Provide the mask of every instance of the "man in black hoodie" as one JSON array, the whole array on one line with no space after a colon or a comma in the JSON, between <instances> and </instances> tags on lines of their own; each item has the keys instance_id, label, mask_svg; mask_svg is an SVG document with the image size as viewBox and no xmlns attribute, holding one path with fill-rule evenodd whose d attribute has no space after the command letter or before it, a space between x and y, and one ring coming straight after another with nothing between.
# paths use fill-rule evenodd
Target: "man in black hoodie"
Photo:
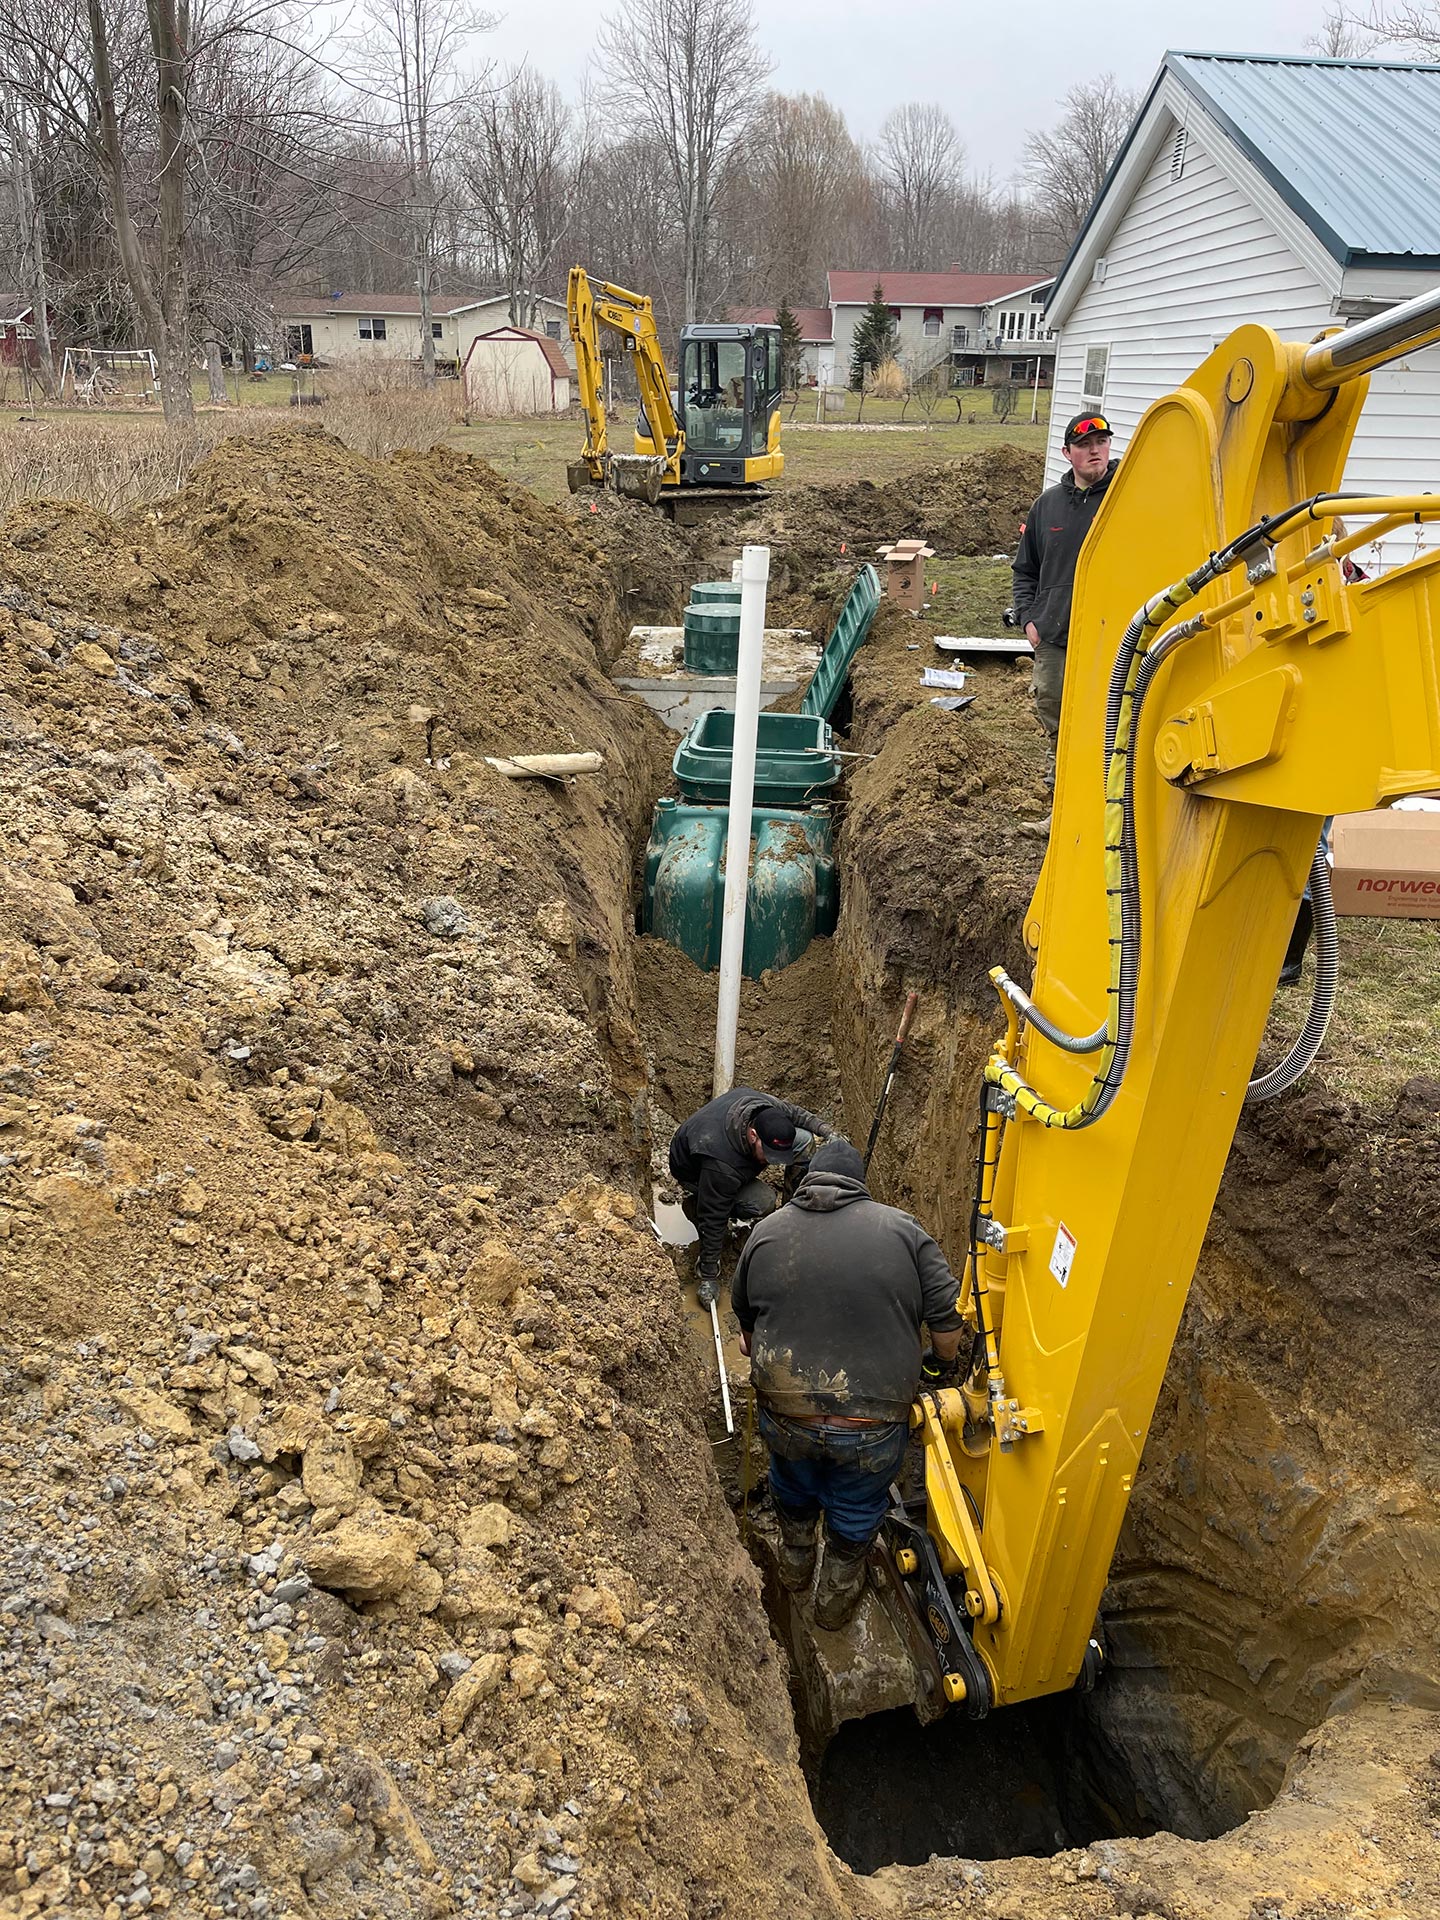
<instances>
[{"instance_id":1,"label":"man in black hoodie","mask_svg":"<svg viewBox=\"0 0 1440 1920\"><path fill-rule=\"evenodd\" d=\"M1074 416L1065 429L1062 452L1070 468L1058 484L1041 493L1029 512L1013 565L1013 604L1017 622L1023 626L1034 650L1032 685L1038 718L1050 739L1052 782L1055 744L1058 737L1074 578L1080 550L1117 466L1111 458L1112 430L1104 415L1094 410ZM1027 825L1026 831L1049 832L1050 815Z\"/></svg>"},{"instance_id":2,"label":"man in black hoodie","mask_svg":"<svg viewBox=\"0 0 1440 1920\"><path fill-rule=\"evenodd\" d=\"M869 1198L860 1151L838 1138L817 1150L792 1202L753 1229L736 1270L731 1297L760 1405L759 1428L770 1453L770 1487L781 1531L780 1578L794 1592L808 1585L815 1564L817 1519L826 1516L826 1550L815 1592L815 1619L826 1629L845 1624L863 1591L867 1555L889 1504L889 1486L907 1450L909 1412L921 1382L922 1324L928 1326L933 1353L942 1365L955 1359L965 1327L957 1307L957 1284L938 1246L910 1215Z\"/></svg>"},{"instance_id":3,"label":"man in black hoodie","mask_svg":"<svg viewBox=\"0 0 1440 1920\"><path fill-rule=\"evenodd\" d=\"M767 1164L790 1166L808 1150L814 1137L829 1138L830 1128L809 1111L749 1087L737 1087L705 1104L676 1130L669 1149L670 1172L682 1190L684 1210L697 1226L699 1237L697 1275L700 1304L708 1307L718 1296L721 1256L726 1228L731 1217L757 1218L777 1205L778 1195L757 1178Z\"/></svg>"}]
</instances>

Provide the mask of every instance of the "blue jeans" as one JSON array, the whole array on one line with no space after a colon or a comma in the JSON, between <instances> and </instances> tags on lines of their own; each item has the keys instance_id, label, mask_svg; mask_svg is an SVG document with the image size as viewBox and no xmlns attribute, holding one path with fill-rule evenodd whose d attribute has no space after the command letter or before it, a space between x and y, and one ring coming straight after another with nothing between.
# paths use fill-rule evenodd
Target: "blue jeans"
<instances>
[{"instance_id":1,"label":"blue jeans","mask_svg":"<svg viewBox=\"0 0 1440 1920\"><path fill-rule=\"evenodd\" d=\"M823 1511L831 1532L849 1541L867 1542L875 1536L890 1505L889 1487L905 1455L909 1436L908 1423L898 1421L863 1427L831 1427L790 1420L761 1406L758 1429L770 1453L769 1482L776 1503L803 1515Z\"/></svg>"}]
</instances>

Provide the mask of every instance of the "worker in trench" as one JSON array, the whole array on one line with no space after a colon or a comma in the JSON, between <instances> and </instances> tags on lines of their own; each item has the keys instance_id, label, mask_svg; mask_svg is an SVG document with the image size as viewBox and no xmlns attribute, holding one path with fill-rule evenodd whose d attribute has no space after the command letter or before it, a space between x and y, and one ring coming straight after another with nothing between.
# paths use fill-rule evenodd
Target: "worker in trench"
<instances>
[{"instance_id":1,"label":"worker in trench","mask_svg":"<svg viewBox=\"0 0 1440 1920\"><path fill-rule=\"evenodd\" d=\"M1069 469L1057 484L1041 493L1028 513L1012 568L1014 616L1033 647L1032 688L1036 712L1049 741L1051 790L1053 786L1075 573L1079 554L1119 462L1111 458L1112 428L1103 414L1093 409L1071 418L1064 431L1062 453ZM1045 836L1050 830L1051 812L1039 820L1022 823L1022 831Z\"/></svg>"},{"instance_id":2,"label":"worker in trench","mask_svg":"<svg viewBox=\"0 0 1440 1920\"><path fill-rule=\"evenodd\" d=\"M718 1298L721 1259L726 1231L732 1219L748 1223L763 1217L779 1204L780 1194L758 1177L766 1165L792 1166L810 1151L814 1141L831 1138L829 1125L806 1109L750 1087L737 1087L705 1104L676 1130L669 1148L669 1168L682 1193L682 1209L698 1230L697 1289L701 1305L708 1307Z\"/></svg>"},{"instance_id":3,"label":"worker in trench","mask_svg":"<svg viewBox=\"0 0 1440 1920\"><path fill-rule=\"evenodd\" d=\"M827 1538L813 1597L817 1624L832 1630L848 1621L863 1591L868 1553L889 1505L889 1489L907 1450L910 1411L923 1377L952 1367L967 1329L957 1308L958 1286L938 1245L913 1217L869 1197L861 1152L838 1137L817 1149L791 1202L752 1229L733 1278L732 1300L759 1405L759 1431L770 1453L769 1483L781 1535L779 1578L791 1592L806 1588L814 1572L821 1514ZM921 1325L929 1329L931 1354L923 1353Z\"/></svg>"}]
</instances>

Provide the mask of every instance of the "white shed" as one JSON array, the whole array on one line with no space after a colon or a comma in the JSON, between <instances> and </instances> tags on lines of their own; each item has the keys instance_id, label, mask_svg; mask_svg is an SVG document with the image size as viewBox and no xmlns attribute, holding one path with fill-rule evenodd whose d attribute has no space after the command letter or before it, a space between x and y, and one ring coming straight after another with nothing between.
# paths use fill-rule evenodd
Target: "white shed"
<instances>
[{"instance_id":1,"label":"white shed","mask_svg":"<svg viewBox=\"0 0 1440 1920\"><path fill-rule=\"evenodd\" d=\"M465 355L462 372L467 410L485 415L516 416L566 412L570 403L570 369L558 343L544 335L510 325L502 325L474 337Z\"/></svg>"},{"instance_id":2,"label":"white shed","mask_svg":"<svg viewBox=\"0 0 1440 1920\"><path fill-rule=\"evenodd\" d=\"M1047 463L1050 479L1063 470L1058 443L1065 421L1083 408L1102 408L1114 426L1120 452L1148 404L1180 383L1236 325L1256 320L1297 341L1381 310L1440 281L1440 69L1395 62L1169 53L1055 283L1046 319L1060 331ZM1431 348L1376 373L1346 474L1347 485L1404 489L1433 487L1440 478L1440 350Z\"/></svg>"}]
</instances>

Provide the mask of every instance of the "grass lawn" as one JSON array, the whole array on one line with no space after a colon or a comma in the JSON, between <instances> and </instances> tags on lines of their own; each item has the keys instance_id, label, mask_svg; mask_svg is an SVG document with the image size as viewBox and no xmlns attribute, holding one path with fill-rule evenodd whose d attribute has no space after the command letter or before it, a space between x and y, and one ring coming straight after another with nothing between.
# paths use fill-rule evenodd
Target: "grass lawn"
<instances>
[{"instance_id":1,"label":"grass lawn","mask_svg":"<svg viewBox=\"0 0 1440 1920\"><path fill-rule=\"evenodd\" d=\"M786 466L780 486L870 478L880 483L920 467L1001 443L1044 448L1044 425L1030 426L1027 406L1023 421L999 421L982 412L973 424L952 419L931 425L898 423L899 403L878 404L873 421L867 404L865 424L783 427L782 432ZM577 416L542 421L485 419L454 428L447 443L485 460L544 499L555 503L567 496L566 463L578 456L585 434ZM620 444L628 448L628 425L620 422Z\"/></svg>"}]
</instances>

